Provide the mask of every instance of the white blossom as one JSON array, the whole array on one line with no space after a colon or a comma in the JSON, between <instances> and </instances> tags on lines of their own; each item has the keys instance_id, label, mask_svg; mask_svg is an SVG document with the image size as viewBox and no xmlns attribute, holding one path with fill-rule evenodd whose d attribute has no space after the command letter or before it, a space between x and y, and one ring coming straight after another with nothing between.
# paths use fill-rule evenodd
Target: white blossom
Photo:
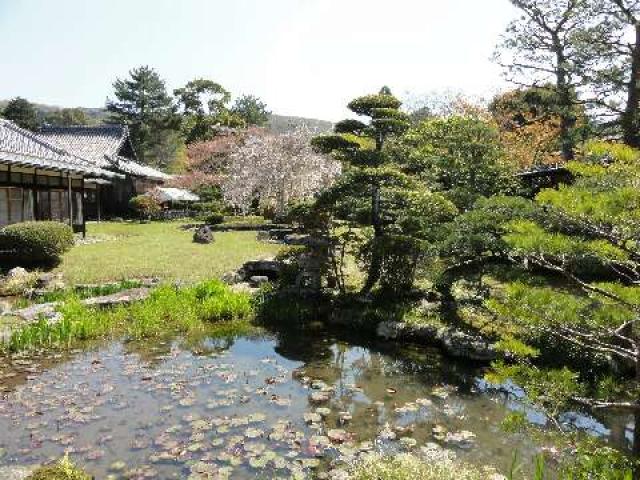
<instances>
[{"instance_id":1,"label":"white blossom","mask_svg":"<svg viewBox=\"0 0 640 480\"><path fill-rule=\"evenodd\" d=\"M222 189L225 200L246 213L254 200L259 199L260 207L272 208L278 213L282 213L289 202L301 200L309 198L324 188L328 187L341 172L341 164L330 157L316 153L310 145L311 131L303 127L287 133L276 135L257 135L248 139L231 153L227 175L222 184Z\"/></svg>"}]
</instances>

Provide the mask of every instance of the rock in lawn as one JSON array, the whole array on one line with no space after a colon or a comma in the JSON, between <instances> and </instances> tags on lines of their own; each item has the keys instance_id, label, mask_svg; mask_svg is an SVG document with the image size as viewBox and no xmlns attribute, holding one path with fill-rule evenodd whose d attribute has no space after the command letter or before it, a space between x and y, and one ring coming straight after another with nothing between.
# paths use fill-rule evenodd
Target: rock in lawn
<instances>
[{"instance_id":1,"label":"rock in lawn","mask_svg":"<svg viewBox=\"0 0 640 480\"><path fill-rule=\"evenodd\" d=\"M214 242L214 237L213 232L209 226L202 226L196 230L193 237L193 241L196 243L205 244L209 244Z\"/></svg>"}]
</instances>

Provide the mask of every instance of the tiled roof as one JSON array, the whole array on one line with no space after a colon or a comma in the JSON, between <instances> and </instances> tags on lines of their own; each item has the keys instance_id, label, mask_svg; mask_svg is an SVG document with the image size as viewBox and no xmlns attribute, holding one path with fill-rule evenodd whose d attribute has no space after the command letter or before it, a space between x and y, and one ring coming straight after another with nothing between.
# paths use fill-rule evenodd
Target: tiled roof
<instances>
[{"instance_id":1,"label":"tiled roof","mask_svg":"<svg viewBox=\"0 0 640 480\"><path fill-rule=\"evenodd\" d=\"M114 165L118 170L131 175L148 178L156 180L167 180L171 178L171 175L166 174L150 167L139 164L121 157L116 157Z\"/></svg>"},{"instance_id":2,"label":"tiled roof","mask_svg":"<svg viewBox=\"0 0 640 480\"><path fill-rule=\"evenodd\" d=\"M66 172L83 173L106 177L119 176L113 172L108 172L75 155L71 154L65 150L46 141L30 131L20 128L11 121L0 119L0 161L12 164Z\"/></svg>"},{"instance_id":3,"label":"tiled roof","mask_svg":"<svg viewBox=\"0 0 640 480\"><path fill-rule=\"evenodd\" d=\"M39 135L46 140L77 155L102 168L118 170L127 174L157 180L165 180L171 178L171 176L145 165L141 165L130 159L119 156L119 152L125 143L129 141L129 132L127 126L111 124L92 126L46 127L41 128Z\"/></svg>"},{"instance_id":4,"label":"tiled roof","mask_svg":"<svg viewBox=\"0 0 640 480\"><path fill-rule=\"evenodd\" d=\"M92 162L97 166L104 167L111 166L110 158L116 155L128 137L128 130L125 126L108 124L109 125L56 127L46 126L40 129L39 136L58 146Z\"/></svg>"},{"instance_id":5,"label":"tiled roof","mask_svg":"<svg viewBox=\"0 0 640 480\"><path fill-rule=\"evenodd\" d=\"M196 202L200 200L200 197L187 190L176 188L162 187L158 187L153 191L157 196L161 202L173 201L192 202Z\"/></svg>"}]
</instances>

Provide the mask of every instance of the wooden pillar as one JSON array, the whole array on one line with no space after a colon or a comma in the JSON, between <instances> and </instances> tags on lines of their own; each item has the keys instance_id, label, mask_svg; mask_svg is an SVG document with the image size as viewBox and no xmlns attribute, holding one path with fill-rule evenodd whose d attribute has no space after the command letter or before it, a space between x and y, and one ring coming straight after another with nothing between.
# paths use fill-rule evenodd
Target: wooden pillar
<instances>
[{"instance_id":1,"label":"wooden pillar","mask_svg":"<svg viewBox=\"0 0 640 480\"><path fill-rule=\"evenodd\" d=\"M38 187L38 180L37 169L34 169L33 191L34 199L34 220L40 220L40 216L38 198L39 197L38 192L39 192Z\"/></svg>"},{"instance_id":2,"label":"wooden pillar","mask_svg":"<svg viewBox=\"0 0 640 480\"><path fill-rule=\"evenodd\" d=\"M100 223L101 221L101 187L100 183L96 183L96 192L97 212L97 222Z\"/></svg>"},{"instance_id":3,"label":"wooden pillar","mask_svg":"<svg viewBox=\"0 0 640 480\"><path fill-rule=\"evenodd\" d=\"M81 192L82 224L82 232L83 238L86 238L86 212L85 191L85 187L84 174L81 178Z\"/></svg>"},{"instance_id":4,"label":"wooden pillar","mask_svg":"<svg viewBox=\"0 0 640 480\"><path fill-rule=\"evenodd\" d=\"M71 173L69 172L67 177L68 179L68 203L67 201L68 206L69 224L73 231L73 199L72 184Z\"/></svg>"}]
</instances>

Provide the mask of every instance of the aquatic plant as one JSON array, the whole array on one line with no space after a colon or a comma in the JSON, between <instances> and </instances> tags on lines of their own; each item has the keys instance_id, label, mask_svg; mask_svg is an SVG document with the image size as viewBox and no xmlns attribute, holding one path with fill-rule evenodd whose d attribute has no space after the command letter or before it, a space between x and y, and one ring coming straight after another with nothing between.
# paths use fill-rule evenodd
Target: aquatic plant
<instances>
[{"instance_id":1,"label":"aquatic plant","mask_svg":"<svg viewBox=\"0 0 640 480\"><path fill-rule=\"evenodd\" d=\"M412 480L416 479L427 480L479 480L487 477L486 473L467 465L445 458L427 462L412 454L404 454L393 456L383 456L378 454L364 456L362 460L358 462L350 473L349 480Z\"/></svg>"},{"instance_id":2,"label":"aquatic plant","mask_svg":"<svg viewBox=\"0 0 640 480\"><path fill-rule=\"evenodd\" d=\"M90 480L93 478L75 466L68 457L68 455L66 455L54 465L40 467L24 480Z\"/></svg>"},{"instance_id":3,"label":"aquatic plant","mask_svg":"<svg viewBox=\"0 0 640 480\"><path fill-rule=\"evenodd\" d=\"M83 305L77 297L69 297L57 308L62 318L56 323L41 319L14 332L4 347L11 352L40 348L69 348L73 342L122 335L135 339L156 337L171 333L206 333L212 335L234 335L250 330L250 320L254 314L250 298L247 294L234 292L220 281L212 280L191 287L179 288L168 286L161 286L153 291L148 299L130 305L109 309L100 309Z\"/></svg>"}]
</instances>

